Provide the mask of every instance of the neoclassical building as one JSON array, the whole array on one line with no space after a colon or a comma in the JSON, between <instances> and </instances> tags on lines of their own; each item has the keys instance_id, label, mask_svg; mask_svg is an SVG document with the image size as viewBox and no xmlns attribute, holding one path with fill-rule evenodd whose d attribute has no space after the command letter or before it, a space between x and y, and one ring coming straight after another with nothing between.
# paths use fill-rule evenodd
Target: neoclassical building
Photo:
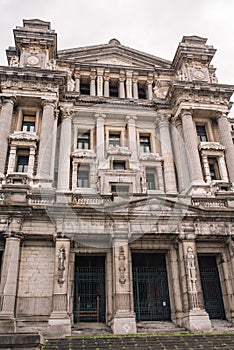
<instances>
[{"instance_id":1,"label":"neoclassical building","mask_svg":"<svg viewBox=\"0 0 234 350\"><path fill-rule=\"evenodd\" d=\"M234 120L228 117L234 86L219 84L211 61L216 51L205 39L197 36L184 36L178 46L172 62L125 46L114 38L106 44L63 50L57 50L57 37L49 22L34 19L23 21L23 26L14 28L15 46L7 49L8 66L0 66L0 93L1 99L0 122L0 250L1 271L0 292L0 332L6 333L38 331L51 337L69 335L72 328L82 322L104 323L115 333L136 333L140 322L168 321L190 330L210 331L213 319L225 319L233 324L234 320L234 152L233 144Z\"/></svg>"}]
</instances>

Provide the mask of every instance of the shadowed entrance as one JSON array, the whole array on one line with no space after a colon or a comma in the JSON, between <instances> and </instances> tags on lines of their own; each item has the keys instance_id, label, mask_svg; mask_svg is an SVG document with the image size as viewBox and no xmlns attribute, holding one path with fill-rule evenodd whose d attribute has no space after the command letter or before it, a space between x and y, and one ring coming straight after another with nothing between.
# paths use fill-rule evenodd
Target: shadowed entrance
<instances>
[{"instance_id":1,"label":"shadowed entrance","mask_svg":"<svg viewBox=\"0 0 234 350\"><path fill-rule=\"evenodd\" d=\"M75 266L75 289L74 312L74 322L105 322L105 256L77 256Z\"/></svg>"},{"instance_id":2,"label":"shadowed entrance","mask_svg":"<svg viewBox=\"0 0 234 350\"><path fill-rule=\"evenodd\" d=\"M132 257L133 273L134 301L134 309L136 313L137 322L152 320L150 321L165 321L170 320L170 305L168 289L167 272L165 258L165 254L158 254L154 253L146 254L134 253Z\"/></svg>"},{"instance_id":3,"label":"shadowed entrance","mask_svg":"<svg viewBox=\"0 0 234 350\"><path fill-rule=\"evenodd\" d=\"M204 300L205 308L209 315L210 319L225 319L225 314L220 283L219 275L215 256L199 256L198 258L200 273L202 287Z\"/></svg>"}]
</instances>

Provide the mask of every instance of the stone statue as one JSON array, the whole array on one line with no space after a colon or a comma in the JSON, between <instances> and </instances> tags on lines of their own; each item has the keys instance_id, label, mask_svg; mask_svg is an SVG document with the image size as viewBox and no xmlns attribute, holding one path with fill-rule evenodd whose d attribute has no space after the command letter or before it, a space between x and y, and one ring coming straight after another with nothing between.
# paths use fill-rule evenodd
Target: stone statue
<instances>
[{"instance_id":1,"label":"stone statue","mask_svg":"<svg viewBox=\"0 0 234 350\"><path fill-rule=\"evenodd\" d=\"M195 258L194 256L192 247L188 247L187 250L187 267L188 271L189 289L190 289L189 292L191 293L192 299L192 303L193 309L195 308L199 308L197 293L197 279L196 275Z\"/></svg>"},{"instance_id":2,"label":"stone statue","mask_svg":"<svg viewBox=\"0 0 234 350\"><path fill-rule=\"evenodd\" d=\"M17 56L12 56L10 62L10 67L18 67L19 65L19 57Z\"/></svg>"}]
</instances>

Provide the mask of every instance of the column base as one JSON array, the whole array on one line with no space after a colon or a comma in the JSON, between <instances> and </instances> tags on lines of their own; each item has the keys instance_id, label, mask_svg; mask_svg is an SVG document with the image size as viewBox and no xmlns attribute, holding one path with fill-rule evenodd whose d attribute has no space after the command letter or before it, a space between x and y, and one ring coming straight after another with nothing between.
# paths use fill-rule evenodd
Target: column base
<instances>
[{"instance_id":1,"label":"column base","mask_svg":"<svg viewBox=\"0 0 234 350\"><path fill-rule=\"evenodd\" d=\"M210 321L208 313L204 310L198 309L193 309L195 310L190 310L188 313L184 315L183 320L183 326L187 329L191 331L200 331L207 332L211 331L211 321Z\"/></svg>"},{"instance_id":2,"label":"column base","mask_svg":"<svg viewBox=\"0 0 234 350\"><path fill-rule=\"evenodd\" d=\"M131 315L127 316L129 315L123 316L125 315L116 314L113 319L112 322L111 327L114 335L115 334L135 334L137 333L136 322L135 316Z\"/></svg>"},{"instance_id":3,"label":"column base","mask_svg":"<svg viewBox=\"0 0 234 350\"><path fill-rule=\"evenodd\" d=\"M71 323L70 319L66 313L59 313L55 312L57 313L52 313L48 321L48 324L46 333L46 337L51 338L62 338L66 336L70 336L71 334Z\"/></svg>"},{"instance_id":4,"label":"column base","mask_svg":"<svg viewBox=\"0 0 234 350\"><path fill-rule=\"evenodd\" d=\"M14 316L10 313L0 312L0 334L7 333L15 333L16 331L16 324Z\"/></svg>"},{"instance_id":5,"label":"column base","mask_svg":"<svg viewBox=\"0 0 234 350\"><path fill-rule=\"evenodd\" d=\"M65 191L60 190L62 191L57 191L56 194L56 201L57 203L68 204L72 202L72 196L71 191L63 190Z\"/></svg>"}]
</instances>

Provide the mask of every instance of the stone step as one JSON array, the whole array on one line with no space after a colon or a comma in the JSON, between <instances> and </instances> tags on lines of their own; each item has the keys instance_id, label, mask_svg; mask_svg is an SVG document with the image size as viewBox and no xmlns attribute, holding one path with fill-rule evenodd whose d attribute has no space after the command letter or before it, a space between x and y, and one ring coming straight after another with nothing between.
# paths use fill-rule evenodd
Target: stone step
<instances>
[{"instance_id":1,"label":"stone step","mask_svg":"<svg viewBox=\"0 0 234 350\"><path fill-rule=\"evenodd\" d=\"M136 335L118 336L114 335L98 336L90 336L68 337L64 339L55 339L47 340L45 346L44 350L83 350L89 349L90 350L128 350L135 349L148 350L198 350L196 349L203 350L234 350L234 337L233 333L224 333L216 334L212 333L206 334L193 334L185 333L187 334L149 335Z\"/></svg>"},{"instance_id":2,"label":"stone step","mask_svg":"<svg viewBox=\"0 0 234 350\"><path fill-rule=\"evenodd\" d=\"M155 334L160 333L174 333L178 332L185 331L185 329L177 326L171 322L151 321L152 322L146 321L138 323L137 324L137 333Z\"/></svg>"}]
</instances>

